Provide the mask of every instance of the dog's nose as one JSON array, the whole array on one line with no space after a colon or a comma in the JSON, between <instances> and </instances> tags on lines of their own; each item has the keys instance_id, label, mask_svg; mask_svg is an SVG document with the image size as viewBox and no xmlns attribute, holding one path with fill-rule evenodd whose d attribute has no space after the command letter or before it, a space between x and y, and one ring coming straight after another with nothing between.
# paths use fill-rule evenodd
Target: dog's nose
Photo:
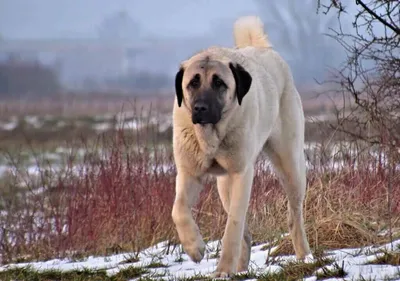
<instances>
[{"instance_id":1,"label":"dog's nose","mask_svg":"<svg viewBox=\"0 0 400 281\"><path fill-rule=\"evenodd\" d=\"M209 107L205 102L200 101L195 103L194 108L195 113L203 113L208 111Z\"/></svg>"}]
</instances>

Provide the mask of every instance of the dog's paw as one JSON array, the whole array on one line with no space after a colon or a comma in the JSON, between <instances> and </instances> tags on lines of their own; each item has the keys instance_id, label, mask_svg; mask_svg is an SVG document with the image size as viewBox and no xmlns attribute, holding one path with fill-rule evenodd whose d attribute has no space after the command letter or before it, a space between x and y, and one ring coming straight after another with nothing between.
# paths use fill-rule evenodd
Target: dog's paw
<instances>
[{"instance_id":1,"label":"dog's paw","mask_svg":"<svg viewBox=\"0 0 400 281\"><path fill-rule=\"evenodd\" d=\"M212 275L212 278L223 279L229 278L233 277L236 273L233 266L231 264L225 263L224 263L220 261L220 263L217 267L215 271Z\"/></svg>"},{"instance_id":2,"label":"dog's paw","mask_svg":"<svg viewBox=\"0 0 400 281\"><path fill-rule=\"evenodd\" d=\"M203 259L205 252L206 246L204 242L201 238L198 237L196 241L189 244L190 243L186 243L183 246L187 254L191 259L193 262L198 263Z\"/></svg>"},{"instance_id":3,"label":"dog's paw","mask_svg":"<svg viewBox=\"0 0 400 281\"><path fill-rule=\"evenodd\" d=\"M225 272L215 271L217 272L215 272L211 274L211 278L216 279L227 279L233 276L233 273Z\"/></svg>"},{"instance_id":4,"label":"dog's paw","mask_svg":"<svg viewBox=\"0 0 400 281\"><path fill-rule=\"evenodd\" d=\"M314 263L315 261L315 260L312 254L311 253L307 255L302 259L301 260L302 262L307 263Z\"/></svg>"}]
</instances>

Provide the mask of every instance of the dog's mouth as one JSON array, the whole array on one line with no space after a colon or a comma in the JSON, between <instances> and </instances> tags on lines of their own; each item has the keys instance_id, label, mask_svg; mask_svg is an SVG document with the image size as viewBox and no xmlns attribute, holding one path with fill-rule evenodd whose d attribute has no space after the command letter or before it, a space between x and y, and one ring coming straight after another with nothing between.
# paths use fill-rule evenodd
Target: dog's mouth
<instances>
[{"instance_id":1,"label":"dog's mouth","mask_svg":"<svg viewBox=\"0 0 400 281\"><path fill-rule=\"evenodd\" d=\"M203 120L199 120L201 121L193 121L193 124L196 125L196 124L199 125L204 126L210 124L210 125L214 125L217 123L205 121Z\"/></svg>"},{"instance_id":2,"label":"dog's mouth","mask_svg":"<svg viewBox=\"0 0 400 281\"><path fill-rule=\"evenodd\" d=\"M197 124L202 126L209 125L214 125L218 123L220 119L221 118L214 117L216 118L203 118L195 116L192 117L192 122L195 126Z\"/></svg>"}]
</instances>

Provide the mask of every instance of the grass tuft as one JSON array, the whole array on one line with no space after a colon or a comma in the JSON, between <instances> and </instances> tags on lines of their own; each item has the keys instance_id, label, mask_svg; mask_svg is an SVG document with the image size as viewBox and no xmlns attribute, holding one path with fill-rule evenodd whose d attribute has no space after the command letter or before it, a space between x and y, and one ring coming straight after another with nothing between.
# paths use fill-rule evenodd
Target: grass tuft
<instances>
[{"instance_id":1,"label":"grass tuft","mask_svg":"<svg viewBox=\"0 0 400 281\"><path fill-rule=\"evenodd\" d=\"M383 264L396 266L400 266L400 252L384 252L380 255L378 255L376 259L368 263L369 264L379 264L383 265Z\"/></svg>"},{"instance_id":2,"label":"grass tuft","mask_svg":"<svg viewBox=\"0 0 400 281\"><path fill-rule=\"evenodd\" d=\"M149 270L146 269L141 267L135 267L131 266L121 270L115 275L110 278L112 281L129 280L133 278L136 278L148 273L149 273Z\"/></svg>"},{"instance_id":3,"label":"grass tuft","mask_svg":"<svg viewBox=\"0 0 400 281\"><path fill-rule=\"evenodd\" d=\"M169 266L165 264L164 264L161 262L151 262L150 264L146 265L146 268L164 268Z\"/></svg>"},{"instance_id":4,"label":"grass tuft","mask_svg":"<svg viewBox=\"0 0 400 281\"><path fill-rule=\"evenodd\" d=\"M332 264L332 266L328 268L326 267L322 267L316 274L317 280L322 280L330 278L344 278L347 274L344 269L344 262L343 260L342 265L337 264L336 262Z\"/></svg>"},{"instance_id":5,"label":"grass tuft","mask_svg":"<svg viewBox=\"0 0 400 281\"><path fill-rule=\"evenodd\" d=\"M289 279L294 278L304 278L310 276L318 269L324 266L331 264L334 260L326 258L321 258L312 263L306 263L298 261L293 261L283 264L283 274L289 278Z\"/></svg>"},{"instance_id":6,"label":"grass tuft","mask_svg":"<svg viewBox=\"0 0 400 281\"><path fill-rule=\"evenodd\" d=\"M135 255L130 255L132 256L129 256L122 261L121 260L120 264L133 263L139 262L139 258Z\"/></svg>"}]
</instances>

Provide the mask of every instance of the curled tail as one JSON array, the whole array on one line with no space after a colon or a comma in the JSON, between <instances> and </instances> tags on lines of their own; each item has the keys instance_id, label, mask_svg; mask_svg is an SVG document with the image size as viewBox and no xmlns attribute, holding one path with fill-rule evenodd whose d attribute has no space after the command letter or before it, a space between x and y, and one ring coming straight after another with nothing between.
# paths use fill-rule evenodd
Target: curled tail
<instances>
[{"instance_id":1,"label":"curled tail","mask_svg":"<svg viewBox=\"0 0 400 281\"><path fill-rule=\"evenodd\" d=\"M234 36L235 44L237 48L243 48L247 46L260 47L265 48L272 47L268 39L267 35L264 31L264 27L263 23L259 17L255 16L245 16L238 18L234 24Z\"/></svg>"}]
</instances>

